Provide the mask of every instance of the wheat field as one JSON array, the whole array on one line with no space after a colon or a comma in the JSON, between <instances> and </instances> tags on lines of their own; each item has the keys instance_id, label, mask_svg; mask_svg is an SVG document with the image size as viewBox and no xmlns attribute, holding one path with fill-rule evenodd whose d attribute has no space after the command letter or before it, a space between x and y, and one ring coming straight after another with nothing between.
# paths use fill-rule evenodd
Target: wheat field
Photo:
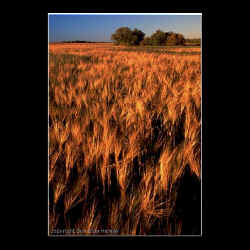
<instances>
[{"instance_id":1,"label":"wheat field","mask_svg":"<svg viewBox=\"0 0 250 250\"><path fill-rule=\"evenodd\" d=\"M129 48L107 44L49 44L49 174L48 178L49 192L49 235L171 235L200 234L201 191L201 48L161 48L157 50Z\"/></svg>"}]
</instances>

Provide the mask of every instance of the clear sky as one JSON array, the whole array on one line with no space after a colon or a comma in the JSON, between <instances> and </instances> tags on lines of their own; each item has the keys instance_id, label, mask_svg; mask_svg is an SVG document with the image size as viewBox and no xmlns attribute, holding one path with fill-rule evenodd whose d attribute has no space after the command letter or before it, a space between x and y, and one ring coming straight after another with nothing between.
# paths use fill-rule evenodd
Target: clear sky
<instances>
[{"instance_id":1,"label":"clear sky","mask_svg":"<svg viewBox=\"0 0 250 250\"><path fill-rule=\"evenodd\" d=\"M142 30L148 37L158 29L160 29L165 32L171 31L183 34L185 38L201 38L201 30L202 22L201 24L202 15L151 15L103 15L99 14L93 15L86 14L82 15L78 14L71 15L49 14L49 42L55 42L71 40L101 41L110 42L111 34L115 32L116 29L126 26L132 29L136 28Z\"/></svg>"}]
</instances>

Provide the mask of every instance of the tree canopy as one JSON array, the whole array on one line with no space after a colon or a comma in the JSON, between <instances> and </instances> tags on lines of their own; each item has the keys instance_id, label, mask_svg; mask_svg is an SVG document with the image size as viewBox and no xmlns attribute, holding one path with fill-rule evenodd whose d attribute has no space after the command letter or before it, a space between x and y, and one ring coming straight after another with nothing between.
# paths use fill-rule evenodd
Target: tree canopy
<instances>
[{"instance_id":1,"label":"tree canopy","mask_svg":"<svg viewBox=\"0 0 250 250\"><path fill-rule=\"evenodd\" d=\"M183 45L185 44L185 40L183 35L178 33L169 32L168 34L167 32L167 36L166 45Z\"/></svg>"},{"instance_id":2,"label":"tree canopy","mask_svg":"<svg viewBox=\"0 0 250 250\"><path fill-rule=\"evenodd\" d=\"M176 45L184 45L185 43L185 39L183 35L179 33L169 32L165 32L159 29L149 37L145 37L145 33L144 33L140 30L136 29L132 30L130 28L126 27L121 27L116 30L114 34L112 34L111 39L112 40L118 45L138 45L147 46L151 45L155 46Z\"/></svg>"},{"instance_id":3,"label":"tree canopy","mask_svg":"<svg viewBox=\"0 0 250 250\"><path fill-rule=\"evenodd\" d=\"M152 42L152 45L161 46L166 45L167 35L168 34L160 30L157 30L156 32L152 34L151 38Z\"/></svg>"},{"instance_id":4,"label":"tree canopy","mask_svg":"<svg viewBox=\"0 0 250 250\"><path fill-rule=\"evenodd\" d=\"M119 44L126 45L139 45L140 43L144 38L145 34L141 31L137 29L134 29L133 31L127 27L122 27L118 29L117 29L115 33L111 35L111 40L115 41L115 44L121 45Z\"/></svg>"}]
</instances>

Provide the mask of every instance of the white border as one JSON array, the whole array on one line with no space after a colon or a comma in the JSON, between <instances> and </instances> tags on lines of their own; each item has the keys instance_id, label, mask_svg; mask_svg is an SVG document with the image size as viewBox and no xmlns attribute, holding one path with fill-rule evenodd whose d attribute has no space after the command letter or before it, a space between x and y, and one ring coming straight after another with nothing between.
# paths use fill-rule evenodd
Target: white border
<instances>
[{"instance_id":1,"label":"white border","mask_svg":"<svg viewBox=\"0 0 250 250\"><path fill-rule=\"evenodd\" d=\"M202 15L202 13L48 13L48 15Z\"/></svg>"},{"instance_id":2,"label":"white border","mask_svg":"<svg viewBox=\"0 0 250 250\"><path fill-rule=\"evenodd\" d=\"M50 235L49 232L49 16L52 15L198 15L202 16L202 13L48 13L48 67L48 131L47 129L48 135L48 188L48 205L47 209L48 215L47 214L48 222L48 231L47 233L48 237L163 237L161 236L168 237L202 237L203 233L202 222L202 192L203 188L202 181L202 41L203 37L202 28L202 18L201 21L201 234L199 235Z\"/></svg>"}]
</instances>

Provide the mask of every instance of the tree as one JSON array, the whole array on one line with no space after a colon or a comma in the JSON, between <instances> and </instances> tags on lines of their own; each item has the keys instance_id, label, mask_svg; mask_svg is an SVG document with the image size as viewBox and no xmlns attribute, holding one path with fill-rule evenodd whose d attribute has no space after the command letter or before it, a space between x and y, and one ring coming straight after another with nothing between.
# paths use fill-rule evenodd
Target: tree
<instances>
[{"instance_id":1,"label":"tree","mask_svg":"<svg viewBox=\"0 0 250 250\"><path fill-rule=\"evenodd\" d=\"M185 44L185 40L183 35L178 33L170 32L168 32L167 35L166 45L183 45Z\"/></svg>"},{"instance_id":2,"label":"tree","mask_svg":"<svg viewBox=\"0 0 250 250\"><path fill-rule=\"evenodd\" d=\"M176 35L176 45L184 45L185 43L185 39L183 35L178 33Z\"/></svg>"},{"instance_id":3,"label":"tree","mask_svg":"<svg viewBox=\"0 0 250 250\"><path fill-rule=\"evenodd\" d=\"M165 45L166 43L167 37L166 33L160 30L157 30L151 37L152 45L158 46Z\"/></svg>"},{"instance_id":4,"label":"tree","mask_svg":"<svg viewBox=\"0 0 250 250\"><path fill-rule=\"evenodd\" d=\"M115 41L115 44L120 45L120 44L125 45L139 45L139 44L144 38L145 34L141 31L137 29L134 29L133 31L127 27L122 27L118 29L117 29L115 33L111 35L111 40Z\"/></svg>"},{"instance_id":5,"label":"tree","mask_svg":"<svg viewBox=\"0 0 250 250\"><path fill-rule=\"evenodd\" d=\"M111 40L115 41L116 44L129 44L130 40L131 42L132 36L132 31L127 27L122 27L118 29L117 29L115 33L111 35Z\"/></svg>"},{"instance_id":6,"label":"tree","mask_svg":"<svg viewBox=\"0 0 250 250\"><path fill-rule=\"evenodd\" d=\"M185 43L185 39L183 35L178 33L170 32L163 32L163 31L158 29L158 30L149 37L143 38L145 37L145 33L144 33L140 30L136 29L132 30L130 28L126 27L121 27L116 30L112 35L110 39L114 41L116 45L134 45L151 46L151 45L155 46L176 45L184 45Z\"/></svg>"},{"instance_id":7,"label":"tree","mask_svg":"<svg viewBox=\"0 0 250 250\"><path fill-rule=\"evenodd\" d=\"M135 28L132 32L134 40L132 41L134 41L134 45L139 45L142 40L144 39L145 33L142 32L142 31Z\"/></svg>"}]
</instances>

